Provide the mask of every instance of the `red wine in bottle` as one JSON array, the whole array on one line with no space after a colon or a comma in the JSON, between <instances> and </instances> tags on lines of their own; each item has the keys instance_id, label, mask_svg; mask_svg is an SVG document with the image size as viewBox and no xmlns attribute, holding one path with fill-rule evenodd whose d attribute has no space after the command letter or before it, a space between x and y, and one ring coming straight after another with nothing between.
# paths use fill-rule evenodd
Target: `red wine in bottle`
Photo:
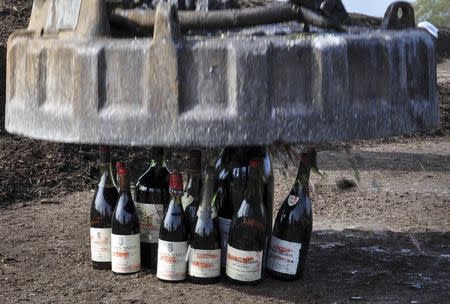
<instances>
[{"instance_id":1,"label":"red wine in bottle","mask_svg":"<svg viewBox=\"0 0 450 304\"><path fill-rule=\"evenodd\" d=\"M288 196L280 208L275 221L267 261L267 272L276 278L284 280L294 280L300 278L303 272L311 236L312 228L312 211L310 202L308 185L311 165L309 155L304 153L302 156L297 176L294 184Z\"/></svg>"},{"instance_id":2,"label":"red wine in bottle","mask_svg":"<svg viewBox=\"0 0 450 304\"><path fill-rule=\"evenodd\" d=\"M226 270L226 276L232 283L250 285L257 285L262 279L262 266L265 247L267 218L266 211L263 202L261 181L262 183L260 161L252 160L249 165L249 171L246 189L241 203L239 208L232 218L228 239Z\"/></svg>"},{"instance_id":3,"label":"red wine in bottle","mask_svg":"<svg viewBox=\"0 0 450 304\"><path fill-rule=\"evenodd\" d=\"M182 205L184 210L186 223L189 234L194 230L195 225L197 213L200 197L202 184L201 173L201 151L197 150L191 150L190 154L189 163L189 168L188 181L182 199Z\"/></svg>"},{"instance_id":4,"label":"red wine in bottle","mask_svg":"<svg viewBox=\"0 0 450 304\"><path fill-rule=\"evenodd\" d=\"M190 239L190 243L188 265L188 276L192 282L200 284L211 284L219 282L220 278L220 263L221 259L220 238L218 223L213 217L213 207L216 196L214 193L214 172L212 168L208 168L206 174L202 189L201 202L197 214L197 219L196 224Z\"/></svg>"},{"instance_id":5,"label":"red wine in bottle","mask_svg":"<svg viewBox=\"0 0 450 304\"><path fill-rule=\"evenodd\" d=\"M168 204L170 195L169 192L169 183L170 173L167 168L164 159L164 151L160 148L152 148L151 153L151 161L150 166L137 181L135 189L135 201L139 217L140 223L141 261L142 267L149 269L156 269L157 259L157 252L160 227L165 208Z\"/></svg>"},{"instance_id":6,"label":"red wine in bottle","mask_svg":"<svg viewBox=\"0 0 450 304\"><path fill-rule=\"evenodd\" d=\"M185 222L181 199L183 192L183 183L181 174L175 172L171 174L169 187L171 196L169 204L162 221L160 229L158 247L157 278L162 281L169 282L180 282L185 280L187 275L186 259L188 246L188 231Z\"/></svg>"},{"instance_id":7,"label":"red wine in bottle","mask_svg":"<svg viewBox=\"0 0 450 304\"><path fill-rule=\"evenodd\" d=\"M100 172L100 181L91 204L90 219L90 232L91 254L92 265L94 269L111 269L111 219L118 197L118 193L113 183L112 169L110 148L107 146L100 146L99 152L100 156L99 170Z\"/></svg>"},{"instance_id":8,"label":"red wine in bottle","mask_svg":"<svg viewBox=\"0 0 450 304\"><path fill-rule=\"evenodd\" d=\"M117 274L130 274L138 272L141 270L140 239L140 225L134 202L133 201L130 190L130 184L128 176L128 171L125 167L121 167L118 172L119 178L119 185L120 189L119 198L112 217L111 251L112 261L112 271Z\"/></svg>"}]
</instances>

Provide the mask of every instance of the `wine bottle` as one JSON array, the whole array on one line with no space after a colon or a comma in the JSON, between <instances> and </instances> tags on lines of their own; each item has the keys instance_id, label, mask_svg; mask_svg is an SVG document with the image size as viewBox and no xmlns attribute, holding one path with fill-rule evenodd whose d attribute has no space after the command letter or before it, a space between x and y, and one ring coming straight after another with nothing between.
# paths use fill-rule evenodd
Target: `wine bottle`
<instances>
[{"instance_id":1,"label":"wine bottle","mask_svg":"<svg viewBox=\"0 0 450 304\"><path fill-rule=\"evenodd\" d=\"M270 244L270 238L272 230L273 203L274 193L274 182L273 169L270 154L266 147L250 147L245 149L244 150L244 154L247 158L247 163L252 159L260 159L262 162L262 190L263 200L266 211L267 217L265 254L263 260L263 270L265 267L267 256L268 248Z\"/></svg>"},{"instance_id":2,"label":"wine bottle","mask_svg":"<svg viewBox=\"0 0 450 304\"><path fill-rule=\"evenodd\" d=\"M309 154L303 153L301 159L296 179L292 188L288 196L281 206L275 221L268 255L267 266L267 271L274 277L284 280L294 280L300 278L303 272L310 241L312 229L312 211L308 187L311 164Z\"/></svg>"},{"instance_id":3,"label":"wine bottle","mask_svg":"<svg viewBox=\"0 0 450 304\"><path fill-rule=\"evenodd\" d=\"M197 220L190 239L190 243L188 265L188 276L192 282L202 284L210 284L219 282L220 278L220 263L221 259L220 238L218 222L213 220L213 207L216 196L214 193L214 172L212 168L208 168L206 174L202 189L201 202L197 214Z\"/></svg>"},{"instance_id":4,"label":"wine bottle","mask_svg":"<svg viewBox=\"0 0 450 304\"><path fill-rule=\"evenodd\" d=\"M227 168L223 168L220 172L220 174L217 178L217 182L216 203L218 210L218 219L220 235L221 249L221 265L223 269L226 265L226 257L229 228L230 228L231 219L233 215L233 206L230 197L230 192L229 171Z\"/></svg>"},{"instance_id":5,"label":"wine bottle","mask_svg":"<svg viewBox=\"0 0 450 304\"><path fill-rule=\"evenodd\" d=\"M185 215L185 218L188 231L191 233L195 226L196 219L199 203L201 191L202 184L201 175L201 151L197 150L191 150L190 155L189 162L189 166L188 181L182 199L182 203Z\"/></svg>"},{"instance_id":6,"label":"wine bottle","mask_svg":"<svg viewBox=\"0 0 450 304\"><path fill-rule=\"evenodd\" d=\"M242 201L238 210L233 216L230 227L228 238L226 269L226 276L233 283L240 284L257 285L262 279L262 268L266 237L267 216L263 203L261 182L262 182L260 161L252 160L249 165L249 171L247 185Z\"/></svg>"},{"instance_id":7,"label":"wine bottle","mask_svg":"<svg viewBox=\"0 0 450 304\"><path fill-rule=\"evenodd\" d=\"M264 205L265 205L268 217L268 230L271 231L272 225L273 198L274 196L274 184L273 167L269 150L265 147L249 147L243 149L243 162L248 164L251 159L261 159L262 163L262 186Z\"/></svg>"},{"instance_id":8,"label":"wine bottle","mask_svg":"<svg viewBox=\"0 0 450 304\"><path fill-rule=\"evenodd\" d=\"M232 218L235 210L237 210L242 200L242 196L245 188L247 175L247 165L242 160L241 150L236 148L225 148L221 154L220 159L216 163L216 174L218 174L217 187L217 196L218 216L221 240L221 263L222 267L226 266L227 247L228 241L228 235Z\"/></svg>"},{"instance_id":9,"label":"wine bottle","mask_svg":"<svg viewBox=\"0 0 450 304\"><path fill-rule=\"evenodd\" d=\"M181 199L183 192L183 183L181 174L175 172L171 174L169 187L171 196L169 204L162 221L160 229L158 247L157 278L162 281L169 282L180 282L185 280L187 275L186 262L186 258L188 246L188 231L185 222Z\"/></svg>"},{"instance_id":10,"label":"wine bottle","mask_svg":"<svg viewBox=\"0 0 450 304\"><path fill-rule=\"evenodd\" d=\"M169 192L169 183L170 173L167 168L164 159L164 151L160 148L152 148L151 153L151 162L149 167L137 181L135 189L135 201L139 217L140 223L141 261L142 267L149 269L156 269L157 261L157 252L160 226L165 207L167 207L170 195Z\"/></svg>"},{"instance_id":11,"label":"wine bottle","mask_svg":"<svg viewBox=\"0 0 450 304\"><path fill-rule=\"evenodd\" d=\"M118 172L119 178L119 185L120 189L119 198L112 217L111 251L112 259L112 271L117 274L130 274L138 272L141 270L140 239L140 228L139 221L134 202L131 195L129 178L128 177L128 170L124 167L120 167Z\"/></svg>"},{"instance_id":12,"label":"wine bottle","mask_svg":"<svg viewBox=\"0 0 450 304\"><path fill-rule=\"evenodd\" d=\"M111 217L117 201L118 193L113 183L112 169L110 147L106 146L100 146L99 150L100 158L99 169L101 178L91 204L90 219L90 233L91 255L92 265L94 269L111 269Z\"/></svg>"}]
</instances>

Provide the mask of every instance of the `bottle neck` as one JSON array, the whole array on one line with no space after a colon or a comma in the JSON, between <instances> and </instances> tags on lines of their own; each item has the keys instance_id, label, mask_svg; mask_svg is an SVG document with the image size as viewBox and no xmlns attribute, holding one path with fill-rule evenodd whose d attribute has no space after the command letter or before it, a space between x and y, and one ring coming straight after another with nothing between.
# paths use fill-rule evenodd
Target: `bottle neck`
<instances>
[{"instance_id":1,"label":"bottle neck","mask_svg":"<svg viewBox=\"0 0 450 304\"><path fill-rule=\"evenodd\" d=\"M99 170L101 175L105 174L106 173L110 176L112 176L112 166L111 162L107 163L100 163L99 166Z\"/></svg>"},{"instance_id":2,"label":"bottle neck","mask_svg":"<svg viewBox=\"0 0 450 304\"><path fill-rule=\"evenodd\" d=\"M205 183L203 186L202 191L201 202L200 207L205 210L213 208L212 207L212 201L214 197L214 180L212 175L207 175L205 179Z\"/></svg>"},{"instance_id":3,"label":"bottle neck","mask_svg":"<svg viewBox=\"0 0 450 304\"><path fill-rule=\"evenodd\" d=\"M150 163L150 166L163 165L165 165L165 161L164 160L163 155L158 154L156 155L152 155Z\"/></svg>"},{"instance_id":4,"label":"bottle neck","mask_svg":"<svg viewBox=\"0 0 450 304\"><path fill-rule=\"evenodd\" d=\"M126 193L130 194L130 183L128 175L119 175L119 183L120 193Z\"/></svg>"},{"instance_id":5,"label":"bottle neck","mask_svg":"<svg viewBox=\"0 0 450 304\"><path fill-rule=\"evenodd\" d=\"M189 158L189 171L192 172L200 172L201 168L201 152L198 150L191 150Z\"/></svg>"},{"instance_id":6,"label":"bottle neck","mask_svg":"<svg viewBox=\"0 0 450 304\"><path fill-rule=\"evenodd\" d=\"M206 174L206 176L202 186L202 193L200 206L198 210L197 217L202 220L207 221L213 219L213 205L215 205L215 195L214 188L215 184L214 173L215 172L211 171Z\"/></svg>"},{"instance_id":7,"label":"bottle neck","mask_svg":"<svg viewBox=\"0 0 450 304\"><path fill-rule=\"evenodd\" d=\"M189 178L187 186L186 186L188 193L189 194L195 197L199 195L200 188L201 182L201 175L199 171L190 171L189 174Z\"/></svg>"},{"instance_id":8,"label":"bottle neck","mask_svg":"<svg viewBox=\"0 0 450 304\"><path fill-rule=\"evenodd\" d=\"M298 171L295 182L293 188L294 193L298 196L302 193L302 189L308 190L306 192L308 195L309 187L309 181L311 168L311 164L309 156L307 153L303 153L301 157L301 159Z\"/></svg>"},{"instance_id":9,"label":"bottle neck","mask_svg":"<svg viewBox=\"0 0 450 304\"><path fill-rule=\"evenodd\" d=\"M99 186L104 187L111 186L113 185L112 176L113 176L112 169L111 155L110 152L100 152L99 171L101 178L101 180Z\"/></svg>"},{"instance_id":10,"label":"bottle neck","mask_svg":"<svg viewBox=\"0 0 450 304\"><path fill-rule=\"evenodd\" d=\"M173 203L178 205L182 206L182 192L180 191L170 191L171 195L171 203L173 200Z\"/></svg>"},{"instance_id":11,"label":"bottle neck","mask_svg":"<svg viewBox=\"0 0 450 304\"><path fill-rule=\"evenodd\" d=\"M250 167L248 174L248 179L244 196L246 198L253 198L249 200L252 202L258 203L262 202L262 180L260 167L255 167L257 168Z\"/></svg>"},{"instance_id":12,"label":"bottle neck","mask_svg":"<svg viewBox=\"0 0 450 304\"><path fill-rule=\"evenodd\" d=\"M165 166L165 158L164 149L160 147L153 147L150 151L150 157L151 161L150 162L150 166L161 165Z\"/></svg>"}]
</instances>

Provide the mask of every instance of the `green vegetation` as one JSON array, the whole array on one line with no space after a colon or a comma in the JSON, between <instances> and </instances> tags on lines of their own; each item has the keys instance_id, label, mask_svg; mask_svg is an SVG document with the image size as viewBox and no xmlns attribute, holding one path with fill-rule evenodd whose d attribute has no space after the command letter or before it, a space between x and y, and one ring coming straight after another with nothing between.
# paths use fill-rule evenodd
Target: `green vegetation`
<instances>
[{"instance_id":1,"label":"green vegetation","mask_svg":"<svg viewBox=\"0 0 450 304\"><path fill-rule=\"evenodd\" d=\"M450 27L450 0L417 0L413 2L414 9L415 7L417 21L428 21L432 23L437 26L444 27Z\"/></svg>"}]
</instances>

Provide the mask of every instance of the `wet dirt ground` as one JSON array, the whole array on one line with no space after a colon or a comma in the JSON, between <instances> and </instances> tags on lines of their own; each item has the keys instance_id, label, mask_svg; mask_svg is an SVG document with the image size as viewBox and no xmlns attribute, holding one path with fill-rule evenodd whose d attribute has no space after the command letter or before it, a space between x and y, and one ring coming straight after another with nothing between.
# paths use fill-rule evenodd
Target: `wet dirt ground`
<instances>
[{"instance_id":1,"label":"wet dirt ground","mask_svg":"<svg viewBox=\"0 0 450 304\"><path fill-rule=\"evenodd\" d=\"M450 60L440 62L438 77L441 106L441 128L428 134L383 140L370 141L354 144L349 153L338 149L319 152L318 162L325 176L312 175L312 194L314 214L314 231L304 279L296 282L281 282L268 278L257 287L237 287L225 282L212 286L198 286L190 283L168 284L158 282L153 274L143 273L131 276L116 276L109 272L96 271L90 268L88 214L95 184L95 169L96 153L94 147L39 142L6 134L3 127L4 77L0 77L0 249L0 303L201 303L448 303L450 298ZM29 1L6 1L7 9L1 9L0 66L4 70L6 37L15 28L23 27L29 13ZM286 169L282 160L275 157L275 212L291 186L296 170L292 164ZM113 153L114 159L128 159L132 168L145 167L146 149L121 149ZM337 188L336 182L343 178L356 180L355 171L359 174L358 186L344 191Z\"/></svg>"}]
</instances>

